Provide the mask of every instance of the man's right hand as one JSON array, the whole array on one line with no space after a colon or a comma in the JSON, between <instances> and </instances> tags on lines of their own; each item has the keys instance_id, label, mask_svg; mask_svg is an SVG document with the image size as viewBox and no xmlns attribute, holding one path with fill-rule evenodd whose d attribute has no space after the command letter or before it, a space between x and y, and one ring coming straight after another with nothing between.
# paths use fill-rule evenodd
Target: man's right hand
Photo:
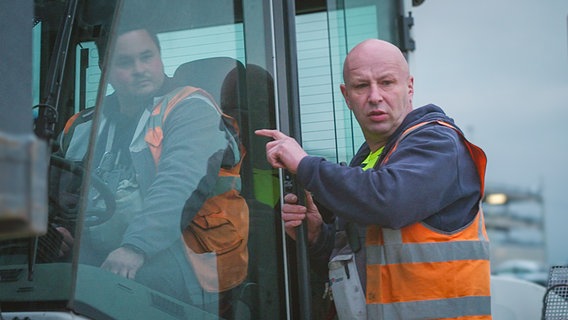
<instances>
[{"instance_id":1,"label":"man's right hand","mask_svg":"<svg viewBox=\"0 0 568 320\"><path fill-rule=\"evenodd\" d=\"M113 251L108 255L106 259L101 266L101 268L129 279L135 279L137 272L144 263L144 255L137 252L127 247L119 247Z\"/></svg>"},{"instance_id":2,"label":"man's right hand","mask_svg":"<svg viewBox=\"0 0 568 320\"><path fill-rule=\"evenodd\" d=\"M285 224L285 228L287 233L291 238L296 239L296 227L300 225L305 219L307 223L308 241L311 244L315 242L319 236L323 222L322 218L316 206L310 193L306 191L306 206L298 205L298 197L294 194L287 194L284 198L284 204L282 208L282 219Z\"/></svg>"},{"instance_id":3,"label":"man's right hand","mask_svg":"<svg viewBox=\"0 0 568 320\"><path fill-rule=\"evenodd\" d=\"M266 153L267 161L275 168L284 168L296 175L300 161L307 156L307 154L295 139L286 135L278 130L261 129L254 131L256 135L274 139L266 144Z\"/></svg>"}]
</instances>

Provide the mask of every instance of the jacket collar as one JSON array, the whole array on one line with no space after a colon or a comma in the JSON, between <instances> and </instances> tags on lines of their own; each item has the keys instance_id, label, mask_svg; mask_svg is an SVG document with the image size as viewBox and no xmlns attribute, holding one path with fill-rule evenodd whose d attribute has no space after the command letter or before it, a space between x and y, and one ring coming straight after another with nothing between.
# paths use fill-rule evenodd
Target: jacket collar
<instances>
[{"instance_id":1,"label":"jacket collar","mask_svg":"<svg viewBox=\"0 0 568 320\"><path fill-rule=\"evenodd\" d=\"M153 97L149 98L144 104L147 109L151 111L153 107L154 101L155 98L164 96L171 91L176 88L176 84L174 80L166 75L164 82L160 88ZM113 93L105 97L105 100L103 110L103 114L105 117L114 118L119 111L120 110L118 100L116 93Z\"/></svg>"},{"instance_id":2,"label":"jacket collar","mask_svg":"<svg viewBox=\"0 0 568 320\"><path fill-rule=\"evenodd\" d=\"M408 128L418 123L436 120L442 120L454 124L454 120L447 116L441 108L433 104L429 104L412 110L405 118L401 124L389 138L382 153L383 156L388 153L401 134ZM370 149L366 142L364 143L357 152L351 162L349 166L359 166L362 161L368 156ZM381 163L382 157L381 155L377 163Z\"/></svg>"}]
</instances>

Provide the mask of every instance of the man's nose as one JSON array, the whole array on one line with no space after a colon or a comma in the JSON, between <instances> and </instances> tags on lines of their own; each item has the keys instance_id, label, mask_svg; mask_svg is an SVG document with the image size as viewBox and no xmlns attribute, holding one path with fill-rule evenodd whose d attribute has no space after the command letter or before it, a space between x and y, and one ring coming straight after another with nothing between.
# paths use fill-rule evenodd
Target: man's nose
<instances>
[{"instance_id":1,"label":"man's nose","mask_svg":"<svg viewBox=\"0 0 568 320\"><path fill-rule=\"evenodd\" d=\"M145 69L145 65L141 60L137 59L135 59L133 65L133 72L136 73L143 73Z\"/></svg>"},{"instance_id":2,"label":"man's nose","mask_svg":"<svg viewBox=\"0 0 568 320\"><path fill-rule=\"evenodd\" d=\"M377 104L383 101L382 91L378 85L376 84L371 84L369 87L368 99L370 103L375 104Z\"/></svg>"}]
</instances>

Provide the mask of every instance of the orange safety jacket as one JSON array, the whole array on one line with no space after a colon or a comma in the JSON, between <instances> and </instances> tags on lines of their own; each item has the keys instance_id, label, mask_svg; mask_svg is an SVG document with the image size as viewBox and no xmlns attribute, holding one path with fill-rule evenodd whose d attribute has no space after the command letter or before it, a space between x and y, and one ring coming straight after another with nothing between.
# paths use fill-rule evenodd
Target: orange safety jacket
<instances>
[{"instance_id":1,"label":"orange safety jacket","mask_svg":"<svg viewBox=\"0 0 568 320\"><path fill-rule=\"evenodd\" d=\"M186 247L186 256L193 267L201 286L206 290L212 292L221 292L235 287L244 281L247 275L248 263L248 253L247 244L249 225L249 210L245 200L239 193L240 185L240 169L245 153L243 145L239 143L240 158L238 163L231 167L220 169L214 192L205 202L190 224L182 229L182 237ZM231 132L238 137L238 126L235 119L223 113L207 92L197 88L186 86L177 89L165 96L160 103L156 105L150 117L145 138L157 167L161 155L163 135L162 126L168 115L178 103L198 91L200 95L208 97L224 119L229 120L235 132Z\"/></svg>"},{"instance_id":2,"label":"orange safety jacket","mask_svg":"<svg viewBox=\"0 0 568 320\"><path fill-rule=\"evenodd\" d=\"M480 204L478 214L469 224L454 232L449 233L434 229L420 222L396 230L373 225L367 227L366 237L367 273L366 299L368 319L491 319L489 242L485 227L483 213ZM481 194L483 194L486 163L486 156L480 148L467 141L461 132L449 123L438 121L433 122L454 129L461 137L474 161L480 178ZM431 122L424 122L413 126L404 131L391 150L385 157L382 164L386 163L402 139L416 129Z\"/></svg>"}]
</instances>

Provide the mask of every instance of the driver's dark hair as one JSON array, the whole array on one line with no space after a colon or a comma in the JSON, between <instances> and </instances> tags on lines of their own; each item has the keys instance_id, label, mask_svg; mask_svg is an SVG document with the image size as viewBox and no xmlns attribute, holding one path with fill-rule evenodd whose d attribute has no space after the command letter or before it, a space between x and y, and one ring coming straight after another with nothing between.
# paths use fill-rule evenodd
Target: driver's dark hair
<instances>
[{"instance_id":1,"label":"driver's dark hair","mask_svg":"<svg viewBox=\"0 0 568 320\"><path fill-rule=\"evenodd\" d=\"M159 40L155 31L154 31L146 25L138 23L122 23L117 26L116 31L116 38L117 38L126 33L137 30L142 30L146 31L158 49L158 51L161 51L161 48ZM109 33L102 32L100 36L95 40L95 44L97 49L99 60L99 65L103 66L102 65L103 61L105 57L105 53L109 43Z\"/></svg>"}]
</instances>

